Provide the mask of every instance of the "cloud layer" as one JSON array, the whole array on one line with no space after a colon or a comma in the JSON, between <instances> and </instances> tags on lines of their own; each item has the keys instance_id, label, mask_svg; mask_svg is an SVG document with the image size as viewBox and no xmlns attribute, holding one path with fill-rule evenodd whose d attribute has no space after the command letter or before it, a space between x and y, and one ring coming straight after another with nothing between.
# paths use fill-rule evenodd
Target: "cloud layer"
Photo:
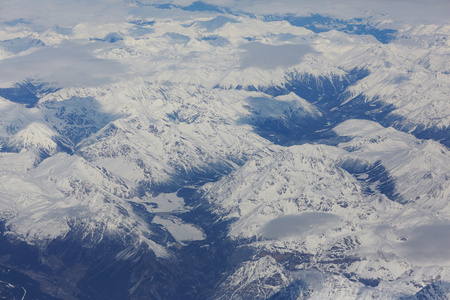
<instances>
[{"instance_id":1,"label":"cloud layer","mask_svg":"<svg viewBox=\"0 0 450 300\"><path fill-rule=\"evenodd\" d=\"M262 234L267 238L275 238L291 236L299 236L313 231L315 233L322 233L334 225L338 224L340 218L334 214L318 212L306 212L298 215L289 215L281 216L267 223L262 230Z\"/></svg>"},{"instance_id":2,"label":"cloud layer","mask_svg":"<svg viewBox=\"0 0 450 300\"><path fill-rule=\"evenodd\" d=\"M450 249L450 224L442 224L440 225L425 225L417 227L410 233L410 239L406 242L405 249L406 255L411 259L418 262L435 264L448 263L450 262L450 253L448 249Z\"/></svg>"},{"instance_id":3,"label":"cloud layer","mask_svg":"<svg viewBox=\"0 0 450 300\"><path fill-rule=\"evenodd\" d=\"M56 83L59 87L96 86L106 84L122 77L127 73L127 68L117 61L97 58L91 54L84 47L73 43L67 42L57 48L45 48L37 50L25 56L18 56L0 61L0 81L4 84L18 82L28 78L36 78L45 82Z\"/></svg>"},{"instance_id":4,"label":"cloud layer","mask_svg":"<svg viewBox=\"0 0 450 300\"><path fill-rule=\"evenodd\" d=\"M125 77L129 69L117 61L97 58L91 50L81 44L91 44L89 37L102 38L108 33L92 33L97 24L106 28L111 24L112 31L120 31L128 21L136 19L169 18L192 18L199 15L205 16L209 12L203 12L163 9L147 6L141 7L124 0L94 0L66 1L44 0L40 1L28 0L1 0L0 5L0 33L1 49L9 52L2 57L10 57L0 61L0 85L4 86L28 78L36 78L50 82L56 82L60 87L102 85ZM282 0L278 1L268 0L205 0L202 2L229 7L236 11L242 11L258 14L289 14L306 15L314 12L344 18L360 17L369 18L386 14L385 18L403 21L420 22L448 22L447 12L450 11L450 2L446 0L414 1L399 0L395 1L342 0L330 1L321 0L311 1ZM312 48L306 45L267 45L260 43L250 43L240 48L244 50L240 57L241 69L253 67L272 70L281 67L285 68L298 64L306 54L313 52ZM196 1L180 0L169 0L151 1L141 0L146 4L171 3L187 6ZM204 22L210 30L218 28L230 20L223 17ZM225 45L227 40L209 40L210 44ZM58 44L61 36L74 41ZM72 32L81 30L85 35L75 37ZM108 45L96 45L105 49ZM56 39L50 36L60 34ZM42 49L30 49L38 46ZM13 36L12 31L18 34ZM186 39L183 44L190 40Z\"/></svg>"},{"instance_id":5,"label":"cloud layer","mask_svg":"<svg viewBox=\"0 0 450 300\"><path fill-rule=\"evenodd\" d=\"M280 45L275 45L263 44L258 42L254 42L241 46L242 49L247 50L241 56L241 68L243 69L251 67L257 67L263 69L275 69L278 67L286 68L300 63L305 54L313 52L312 46L306 45L296 45L292 44Z\"/></svg>"}]
</instances>

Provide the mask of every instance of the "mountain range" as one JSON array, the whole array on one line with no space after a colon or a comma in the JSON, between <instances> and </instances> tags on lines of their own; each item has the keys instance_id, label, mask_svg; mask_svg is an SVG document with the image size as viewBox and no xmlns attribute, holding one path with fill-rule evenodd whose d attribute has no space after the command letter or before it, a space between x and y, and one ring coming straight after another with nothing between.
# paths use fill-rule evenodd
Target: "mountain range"
<instances>
[{"instance_id":1,"label":"mountain range","mask_svg":"<svg viewBox=\"0 0 450 300\"><path fill-rule=\"evenodd\" d=\"M205 2L184 3L116 2L110 16L65 23L54 15L45 22L36 17L9 19L2 14L0 23L0 296L11 299L450 299L450 139L450 66L449 23L413 24L385 21L386 15L369 18L340 18L327 15L257 14Z\"/></svg>"}]
</instances>

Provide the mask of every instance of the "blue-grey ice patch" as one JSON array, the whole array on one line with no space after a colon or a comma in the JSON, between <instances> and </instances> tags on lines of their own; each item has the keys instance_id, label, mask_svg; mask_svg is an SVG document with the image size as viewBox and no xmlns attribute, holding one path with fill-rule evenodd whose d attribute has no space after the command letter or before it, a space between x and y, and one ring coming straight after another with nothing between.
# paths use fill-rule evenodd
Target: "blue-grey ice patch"
<instances>
[{"instance_id":1,"label":"blue-grey ice patch","mask_svg":"<svg viewBox=\"0 0 450 300\"><path fill-rule=\"evenodd\" d=\"M298 215L287 215L281 216L267 223L262 229L262 235L267 238L272 239L290 236L299 236L309 232L320 233L324 232L329 228L338 224L340 218L336 215L330 213L316 212L306 212Z\"/></svg>"},{"instance_id":2,"label":"blue-grey ice patch","mask_svg":"<svg viewBox=\"0 0 450 300\"><path fill-rule=\"evenodd\" d=\"M154 29L147 26L135 26L134 28L130 29L129 34L130 36L135 37L143 37L149 34L150 34L154 33Z\"/></svg>"},{"instance_id":3,"label":"blue-grey ice patch","mask_svg":"<svg viewBox=\"0 0 450 300\"><path fill-rule=\"evenodd\" d=\"M55 26L55 32L59 34L68 36L72 34L73 32L73 28L69 26L66 26L59 25Z\"/></svg>"},{"instance_id":4,"label":"blue-grey ice patch","mask_svg":"<svg viewBox=\"0 0 450 300\"><path fill-rule=\"evenodd\" d=\"M22 52L34 47L43 47L46 45L41 40L28 37L23 37L25 38L18 38L6 40L0 42L0 47L7 51L11 52L15 54Z\"/></svg>"},{"instance_id":5,"label":"blue-grey ice patch","mask_svg":"<svg viewBox=\"0 0 450 300\"><path fill-rule=\"evenodd\" d=\"M198 24L205 28L207 31L211 32L224 26L225 24L230 23L234 23L238 22L234 19L223 16L217 16L217 17L207 21L198 22Z\"/></svg>"},{"instance_id":6,"label":"blue-grey ice patch","mask_svg":"<svg viewBox=\"0 0 450 300\"><path fill-rule=\"evenodd\" d=\"M155 24L155 21L153 20L150 21L137 19L135 20L130 21L127 23L133 24L139 26L151 26Z\"/></svg>"},{"instance_id":7,"label":"blue-grey ice patch","mask_svg":"<svg viewBox=\"0 0 450 300\"><path fill-rule=\"evenodd\" d=\"M181 6L180 8L187 11L196 11L213 12L217 12L222 13L231 12L227 8L219 6L212 4L206 3L202 1L196 1L194 2L188 6Z\"/></svg>"},{"instance_id":8,"label":"blue-grey ice patch","mask_svg":"<svg viewBox=\"0 0 450 300\"><path fill-rule=\"evenodd\" d=\"M114 43L118 41L123 40L123 38L120 33L115 32L113 32L108 34L104 37L104 41L111 43Z\"/></svg>"},{"instance_id":9,"label":"blue-grey ice patch","mask_svg":"<svg viewBox=\"0 0 450 300\"><path fill-rule=\"evenodd\" d=\"M292 40L298 37L299 36L289 33L281 33L277 35L279 41L287 41Z\"/></svg>"},{"instance_id":10,"label":"blue-grey ice patch","mask_svg":"<svg viewBox=\"0 0 450 300\"><path fill-rule=\"evenodd\" d=\"M211 35L209 36L203 37L202 41L203 40L206 41L211 45L215 47L221 47L226 46L230 44L228 40L228 39L225 38L221 36L215 35Z\"/></svg>"},{"instance_id":11,"label":"blue-grey ice patch","mask_svg":"<svg viewBox=\"0 0 450 300\"><path fill-rule=\"evenodd\" d=\"M3 22L4 25L11 26L15 26L20 24L24 24L26 25L31 24L31 22L25 19L21 18L17 19L16 19L9 21Z\"/></svg>"},{"instance_id":12,"label":"blue-grey ice patch","mask_svg":"<svg viewBox=\"0 0 450 300\"><path fill-rule=\"evenodd\" d=\"M165 36L170 38L174 43L181 44L187 44L190 40L191 39L187 36L180 34L172 32L168 32L170 33L166 33Z\"/></svg>"},{"instance_id":13,"label":"blue-grey ice patch","mask_svg":"<svg viewBox=\"0 0 450 300\"><path fill-rule=\"evenodd\" d=\"M252 67L263 69L275 69L279 67L286 68L298 64L306 54L315 52L310 45L296 44L274 45L264 44L257 42L252 42L239 47L247 51L241 53L241 69L244 69Z\"/></svg>"}]
</instances>

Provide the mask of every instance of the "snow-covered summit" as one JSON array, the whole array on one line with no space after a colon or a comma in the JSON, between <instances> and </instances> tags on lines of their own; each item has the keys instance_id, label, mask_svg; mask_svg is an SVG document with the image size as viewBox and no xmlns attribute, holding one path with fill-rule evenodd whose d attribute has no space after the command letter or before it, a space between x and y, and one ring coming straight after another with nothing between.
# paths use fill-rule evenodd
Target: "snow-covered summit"
<instances>
[{"instance_id":1,"label":"snow-covered summit","mask_svg":"<svg viewBox=\"0 0 450 300\"><path fill-rule=\"evenodd\" d=\"M340 135L353 137L351 141L339 144L340 147L349 151L351 156L371 164L380 161L392 177L395 184L395 189L400 196L400 202L411 202L423 207L448 214L448 200L450 196L450 170L448 166L449 154L448 148L434 141L420 141L410 134L400 132L392 128L385 128L374 122L363 120L349 120L337 126L334 130Z\"/></svg>"}]
</instances>

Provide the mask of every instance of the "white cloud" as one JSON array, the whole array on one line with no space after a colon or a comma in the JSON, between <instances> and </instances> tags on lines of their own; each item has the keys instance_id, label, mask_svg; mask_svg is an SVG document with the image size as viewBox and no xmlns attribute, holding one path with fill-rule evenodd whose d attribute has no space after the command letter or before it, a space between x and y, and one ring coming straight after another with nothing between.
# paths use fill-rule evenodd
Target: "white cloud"
<instances>
[{"instance_id":1,"label":"white cloud","mask_svg":"<svg viewBox=\"0 0 450 300\"><path fill-rule=\"evenodd\" d=\"M298 64L302 59L305 54L310 53L314 51L311 46L305 45L288 44L282 45L274 45L264 44L257 42L251 42L240 47L246 51L241 56L241 68L243 69L251 67L257 67L263 69L275 69L278 67L289 67Z\"/></svg>"},{"instance_id":2,"label":"white cloud","mask_svg":"<svg viewBox=\"0 0 450 300\"><path fill-rule=\"evenodd\" d=\"M290 236L299 236L308 233L320 233L324 232L332 226L336 225L339 221L339 217L333 214L320 212L305 212L298 215L287 215L281 216L267 223L262 229L263 236L270 238L276 238Z\"/></svg>"},{"instance_id":3,"label":"white cloud","mask_svg":"<svg viewBox=\"0 0 450 300\"><path fill-rule=\"evenodd\" d=\"M55 83L61 87L68 87L81 86L81 87L102 85L123 78L127 73L127 68L117 61L97 58L91 54L84 46L69 42L64 42L57 48L46 48L35 51L30 54L23 56L18 56L0 61L0 83L3 86L29 78L35 78L46 82Z\"/></svg>"},{"instance_id":4,"label":"white cloud","mask_svg":"<svg viewBox=\"0 0 450 300\"><path fill-rule=\"evenodd\" d=\"M96 0L92 1L88 0L66 1L48 0L41 0L37 1L29 0L2 0L0 3L0 22L9 22L20 19L30 22L36 28L38 25L42 29L59 25L63 25L67 26L85 22L100 23L114 22L123 20L126 16L125 2L121 0Z\"/></svg>"},{"instance_id":5,"label":"white cloud","mask_svg":"<svg viewBox=\"0 0 450 300\"><path fill-rule=\"evenodd\" d=\"M18 30L23 27L28 29L24 31L30 34L30 39L35 37L51 39L47 33L51 31L63 32L69 38L75 38L71 34L73 28L94 28L96 25L75 27L79 23L100 24L120 24L134 18L191 18L195 15L200 15L204 13L178 10L161 10L150 7L135 7L125 0L84 0L76 1L42 0L0 0L0 24L13 24L16 19L25 21L17 26ZM117 61L96 58L86 47L75 43L64 42L59 47L38 49L27 55L13 57L0 61L0 85L16 82L29 77L57 83L61 86L87 86L104 84L127 76L128 69ZM329 1L321 0L311 1L281 0L277 1L269 0L204 0L204 2L260 14L291 13L301 15L312 13L319 13L342 17L367 17L377 14L387 14L399 20L413 20L417 21L432 20L437 22L449 19L447 13L450 9L449 0L411 1L401 0L393 1L343 0ZM304 55L314 51L307 45L267 45L259 43L249 43L241 48L247 51L241 54L241 68L256 67L267 69L292 66L299 63ZM180 0L170 1L148 1L148 3L166 3L170 2L182 5L188 5L195 1ZM92 33L88 32L83 38L87 38ZM59 35L54 41L59 43ZM97 37L103 38L104 34Z\"/></svg>"},{"instance_id":6,"label":"white cloud","mask_svg":"<svg viewBox=\"0 0 450 300\"><path fill-rule=\"evenodd\" d=\"M440 225L426 225L417 227L413 229L409 236L409 240L405 244L405 248L407 257L419 263L432 264L450 263L450 253L448 249L450 249L450 225L446 224Z\"/></svg>"}]
</instances>

